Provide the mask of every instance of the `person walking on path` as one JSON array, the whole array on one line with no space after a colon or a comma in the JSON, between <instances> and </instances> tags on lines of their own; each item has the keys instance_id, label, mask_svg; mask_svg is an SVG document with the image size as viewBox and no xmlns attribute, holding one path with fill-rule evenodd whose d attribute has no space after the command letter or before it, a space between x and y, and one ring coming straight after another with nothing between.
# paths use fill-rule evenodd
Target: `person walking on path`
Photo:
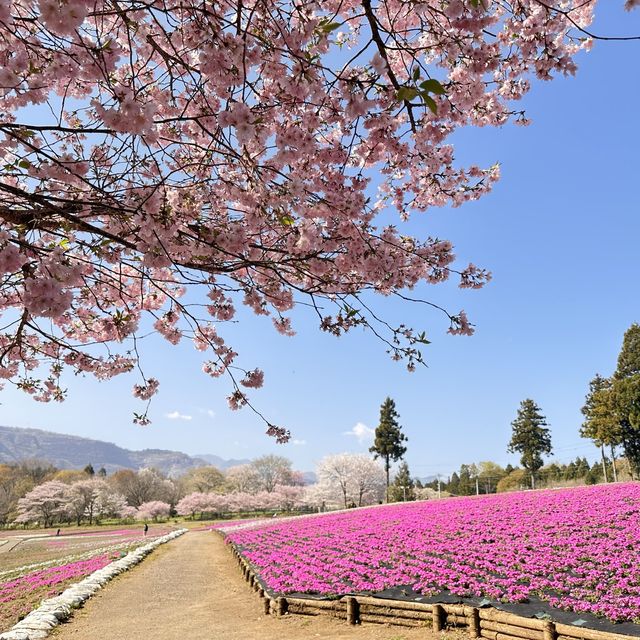
<instances>
[{"instance_id":1,"label":"person walking on path","mask_svg":"<svg viewBox=\"0 0 640 640\"><path fill-rule=\"evenodd\" d=\"M148 528L148 523L145 523L143 531L144 538L145 537L147 536Z\"/></svg>"}]
</instances>

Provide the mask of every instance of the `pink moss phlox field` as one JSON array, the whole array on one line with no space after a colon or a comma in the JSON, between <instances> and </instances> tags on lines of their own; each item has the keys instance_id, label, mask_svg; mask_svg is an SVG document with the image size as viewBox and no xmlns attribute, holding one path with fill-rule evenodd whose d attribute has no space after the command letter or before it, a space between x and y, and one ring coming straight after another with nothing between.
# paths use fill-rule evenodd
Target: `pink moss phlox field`
<instances>
[{"instance_id":1,"label":"pink moss phlox field","mask_svg":"<svg viewBox=\"0 0 640 640\"><path fill-rule=\"evenodd\" d=\"M92 558L40 570L0 584L0 603L12 602L26 592L32 592L41 588L50 588L73 579L80 579L102 568L111 562L114 558L109 554L102 554Z\"/></svg>"},{"instance_id":2,"label":"pink moss phlox field","mask_svg":"<svg viewBox=\"0 0 640 640\"><path fill-rule=\"evenodd\" d=\"M230 532L226 538L240 548L246 558L254 565L269 588L280 593L302 592L325 594L372 592L408 584L421 594L437 594L444 588L461 597L482 596L514 603L535 596L560 609L591 613L617 621L628 620L640 621L640 485L631 483L571 489L529 492L391 505L267 524Z\"/></svg>"}]
</instances>

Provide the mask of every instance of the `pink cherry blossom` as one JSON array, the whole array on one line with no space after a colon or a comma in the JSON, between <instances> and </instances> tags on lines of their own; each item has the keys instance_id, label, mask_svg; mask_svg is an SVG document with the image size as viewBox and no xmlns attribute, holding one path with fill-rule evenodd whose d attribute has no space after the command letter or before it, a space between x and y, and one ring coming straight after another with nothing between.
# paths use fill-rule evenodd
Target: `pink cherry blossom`
<instances>
[{"instance_id":1,"label":"pink cherry blossom","mask_svg":"<svg viewBox=\"0 0 640 640\"><path fill-rule=\"evenodd\" d=\"M150 327L173 345L187 338L203 355L205 374L228 377L231 407L253 406L241 388L262 386L262 372L252 363L239 363L240 355L224 338L224 323L237 320L239 304L271 319L278 333L295 334L291 312L299 306L315 310L320 329L337 336L361 326L381 337L393 359L407 361L410 370L422 362L423 327L390 326L359 298L364 291L402 297L407 290L456 278L462 288L481 288L491 277L486 268L457 265L451 242L430 236L427 228L417 236L406 234L405 220L436 207L459 206L488 194L499 177L500 166L463 166L455 161L454 135L464 127L528 122L519 105L533 82L576 73L575 55L591 46L581 32L591 24L594 3L581 0L520 0L516 3L425 0L415 5L401 0L323 0L204 3L195 1L114 4L111 0L6 0L0 3L0 240L0 313L13 319L0 337L0 376L41 401L64 399L58 380L65 369L106 380L138 366L139 336ZM472 335L474 326L466 314L445 312L451 334ZM133 394L146 402L158 388L142 375ZM287 430L267 423L267 432L286 441ZM236 381L236 369L253 372ZM135 416L138 423L148 423L147 413Z\"/></svg>"}]
</instances>

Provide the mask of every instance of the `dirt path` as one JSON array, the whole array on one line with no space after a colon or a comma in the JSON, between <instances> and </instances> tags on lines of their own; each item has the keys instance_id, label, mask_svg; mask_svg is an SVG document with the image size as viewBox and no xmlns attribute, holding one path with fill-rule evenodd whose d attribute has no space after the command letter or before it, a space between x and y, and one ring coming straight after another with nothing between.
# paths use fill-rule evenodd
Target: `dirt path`
<instances>
[{"instance_id":1,"label":"dirt path","mask_svg":"<svg viewBox=\"0 0 640 640\"><path fill-rule=\"evenodd\" d=\"M220 537L212 532L191 532L158 549L139 566L117 578L89 601L69 622L62 625L53 633L56 640L112 640L120 638L127 640L307 640L314 638L377 640L435 640L443 637L419 628L404 628L373 624L351 627L344 622L318 617L290 616L279 618L263 615L261 600L249 588Z\"/></svg>"}]
</instances>

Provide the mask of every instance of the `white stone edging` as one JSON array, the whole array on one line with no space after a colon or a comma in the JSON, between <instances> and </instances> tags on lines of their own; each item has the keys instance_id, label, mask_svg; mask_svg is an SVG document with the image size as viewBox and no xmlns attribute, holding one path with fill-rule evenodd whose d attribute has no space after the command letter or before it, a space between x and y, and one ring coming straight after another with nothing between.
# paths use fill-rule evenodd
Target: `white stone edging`
<instances>
[{"instance_id":1,"label":"white stone edging","mask_svg":"<svg viewBox=\"0 0 640 640\"><path fill-rule=\"evenodd\" d=\"M179 529L135 549L122 558L117 560L94 572L79 582L69 587L60 595L42 601L41 605L29 614L9 630L0 634L0 640L41 640L47 636L52 629L71 615L72 610L79 607L90 597L116 576L139 563L158 546L174 539L187 532L187 529Z\"/></svg>"}]
</instances>

